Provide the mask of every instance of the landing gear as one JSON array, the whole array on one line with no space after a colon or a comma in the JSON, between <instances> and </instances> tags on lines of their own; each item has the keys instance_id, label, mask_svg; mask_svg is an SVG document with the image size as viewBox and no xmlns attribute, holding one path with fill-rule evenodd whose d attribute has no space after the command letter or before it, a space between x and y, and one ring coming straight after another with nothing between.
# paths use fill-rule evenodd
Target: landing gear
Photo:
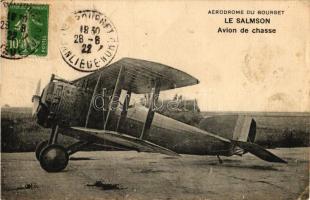
<instances>
[{"instance_id":1,"label":"landing gear","mask_svg":"<svg viewBox=\"0 0 310 200\"><path fill-rule=\"evenodd\" d=\"M58 172L66 168L67 165L69 160L69 155L66 148L58 144L55 143L57 143L58 133L58 125L55 125L52 129L52 131L49 140L44 141L42 142L37 146L35 154L37 159L39 160L41 166L45 171L50 172Z\"/></svg>"},{"instance_id":2,"label":"landing gear","mask_svg":"<svg viewBox=\"0 0 310 200\"><path fill-rule=\"evenodd\" d=\"M40 163L40 165L45 171L50 172L59 172L66 168L68 164L69 158L69 156L77 152L83 148L83 147L88 145L92 143L91 142L81 141L79 141L71 145L67 148L66 148L61 145L57 144L58 132L58 125L57 125L53 127L49 140L44 141L42 142L37 146L35 154L37 159Z\"/></svg>"},{"instance_id":3,"label":"landing gear","mask_svg":"<svg viewBox=\"0 0 310 200\"><path fill-rule=\"evenodd\" d=\"M39 158L40 164L43 169L48 172L58 172L66 168L67 165L69 160L69 156L66 149L63 146L55 144L53 144L45 147L41 152Z\"/></svg>"},{"instance_id":4,"label":"landing gear","mask_svg":"<svg viewBox=\"0 0 310 200\"><path fill-rule=\"evenodd\" d=\"M37 160L39 161L40 160L39 157L41 152L48 144L48 140L46 140L40 143L36 146L35 155Z\"/></svg>"}]
</instances>

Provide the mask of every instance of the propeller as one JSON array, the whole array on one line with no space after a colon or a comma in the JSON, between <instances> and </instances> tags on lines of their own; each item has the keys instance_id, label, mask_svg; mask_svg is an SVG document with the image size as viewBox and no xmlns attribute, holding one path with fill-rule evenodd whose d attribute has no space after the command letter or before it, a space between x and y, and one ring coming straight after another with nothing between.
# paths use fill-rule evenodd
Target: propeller
<instances>
[{"instance_id":1,"label":"propeller","mask_svg":"<svg viewBox=\"0 0 310 200\"><path fill-rule=\"evenodd\" d=\"M41 80L39 80L37 84L36 91L32 98L33 105L32 110L32 116L34 117L36 115L38 107L40 103L40 94Z\"/></svg>"}]
</instances>

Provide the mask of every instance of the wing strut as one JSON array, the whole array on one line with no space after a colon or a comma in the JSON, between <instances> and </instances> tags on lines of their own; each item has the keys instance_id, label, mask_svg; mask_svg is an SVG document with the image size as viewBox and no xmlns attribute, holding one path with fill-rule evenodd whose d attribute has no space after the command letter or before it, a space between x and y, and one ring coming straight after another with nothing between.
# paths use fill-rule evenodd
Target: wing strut
<instances>
[{"instance_id":1,"label":"wing strut","mask_svg":"<svg viewBox=\"0 0 310 200\"><path fill-rule=\"evenodd\" d=\"M95 86L92 97L90 103L88 110L87 117L86 115L85 128L86 128L88 124L89 118L91 111L92 107L92 103L93 103L96 92L100 81L101 75L103 73L100 73Z\"/></svg>"},{"instance_id":2,"label":"wing strut","mask_svg":"<svg viewBox=\"0 0 310 200\"><path fill-rule=\"evenodd\" d=\"M116 131L120 130L119 129L119 127L121 127L127 116L127 112L128 110L131 97L131 91L127 91L127 93L123 103L123 106L122 111L117 123Z\"/></svg>"},{"instance_id":3,"label":"wing strut","mask_svg":"<svg viewBox=\"0 0 310 200\"><path fill-rule=\"evenodd\" d=\"M119 98L122 90L123 82L124 84L124 79L123 66L121 66L119 71L117 80L116 81L114 89L113 94L109 103L109 106L108 111L104 125L104 130L106 130L109 120L109 118L111 114L111 112L115 112L116 108L117 110L117 105L116 107L115 103L119 104Z\"/></svg>"},{"instance_id":4,"label":"wing strut","mask_svg":"<svg viewBox=\"0 0 310 200\"><path fill-rule=\"evenodd\" d=\"M152 95L151 97L148 111L145 123L144 123L142 131L140 137L140 139L144 139L148 134L150 128L154 117L155 111L155 105L158 99L160 90L160 83L158 80L154 82L154 87L152 89Z\"/></svg>"}]
</instances>

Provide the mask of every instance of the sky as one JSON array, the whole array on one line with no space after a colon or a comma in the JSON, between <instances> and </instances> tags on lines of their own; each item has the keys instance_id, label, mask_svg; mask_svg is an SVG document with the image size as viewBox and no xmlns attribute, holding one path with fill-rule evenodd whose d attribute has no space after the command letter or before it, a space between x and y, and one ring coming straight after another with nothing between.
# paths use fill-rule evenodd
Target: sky
<instances>
[{"instance_id":1,"label":"sky","mask_svg":"<svg viewBox=\"0 0 310 200\"><path fill-rule=\"evenodd\" d=\"M1 105L8 104L12 106L31 106L31 98L35 91L37 82L41 80L43 85L47 84L52 73L69 80L87 75L87 73L79 72L70 67L61 57L60 50L61 42L61 34L60 29L65 19L71 16L73 11L85 9L95 9L105 14L113 23L117 31L118 39L118 49L112 63L124 57L129 57L148 60L165 64L186 72L200 80L200 84L193 86L162 92L160 97L165 98L173 97L175 93L182 94L184 98L189 99L197 98L200 110L209 111L282 111L310 112L310 78L309 55L309 3L301 1L255 1L251 2L238 1L233 4L228 1L159 1L48 1L49 6L48 43L48 55L43 57L33 56L18 60L1 59ZM279 16L245 15L212 15L207 12L215 9L262 10L284 10L284 14ZM276 28L276 33L263 34L255 33L217 33L219 27L245 28ZM225 24L224 19L230 17L234 18L259 17L272 19L270 24ZM4 18L5 12L3 10L0 17Z\"/></svg>"}]
</instances>

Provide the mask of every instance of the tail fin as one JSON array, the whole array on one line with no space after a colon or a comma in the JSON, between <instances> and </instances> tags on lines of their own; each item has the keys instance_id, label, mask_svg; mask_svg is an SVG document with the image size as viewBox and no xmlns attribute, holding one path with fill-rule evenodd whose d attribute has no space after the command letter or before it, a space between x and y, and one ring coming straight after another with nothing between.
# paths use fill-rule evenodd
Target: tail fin
<instances>
[{"instance_id":1,"label":"tail fin","mask_svg":"<svg viewBox=\"0 0 310 200\"><path fill-rule=\"evenodd\" d=\"M256 133L256 123L254 119L248 116L242 115L240 115L237 120L236 125L234 130L232 143L234 144L234 154L240 155L249 152L262 159L266 161L273 162L287 163L287 162L268 151L262 147L254 143L253 143L255 139Z\"/></svg>"},{"instance_id":2,"label":"tail fin","mask_svg":"<svg viewBox=\"0 0 310 200\"><path fill-rule=\"evenodd\" d=\"M233 136L233 140L246 142L247 141L254 142L256 134L256 124L255 120L251 117L244 115L239 115L234 129Z\"/></svg>"},{"instance_id":3,"label":"tail fin","mask_svg":"<svg viewBox=\"0 0 310 200\"><path fill-rule=\"evenodd\" d=\"M244 150L249 152L262 159L266 161L272 162L287 163L286 161L280 158L272 153L268 151L262 147L254 143L249 142L237 141L234 140L231 142Z\"/></svg>"},{"instance_id":4,"label":"tail fin","mask_svg":"<svg viewBox=\"0 0 310 200\"><path fill-rule=\"evenodd\" d=\"M255 120L251 117L244 115L239 115L234 129L233 136L232 140L236 141L240 141L247 142L247 141L254 142L256 133L256 124ZM233 150L233 154L242 156L244 154L248 152L236 145L234 145Z\"/></svg>"}]
</instances>

